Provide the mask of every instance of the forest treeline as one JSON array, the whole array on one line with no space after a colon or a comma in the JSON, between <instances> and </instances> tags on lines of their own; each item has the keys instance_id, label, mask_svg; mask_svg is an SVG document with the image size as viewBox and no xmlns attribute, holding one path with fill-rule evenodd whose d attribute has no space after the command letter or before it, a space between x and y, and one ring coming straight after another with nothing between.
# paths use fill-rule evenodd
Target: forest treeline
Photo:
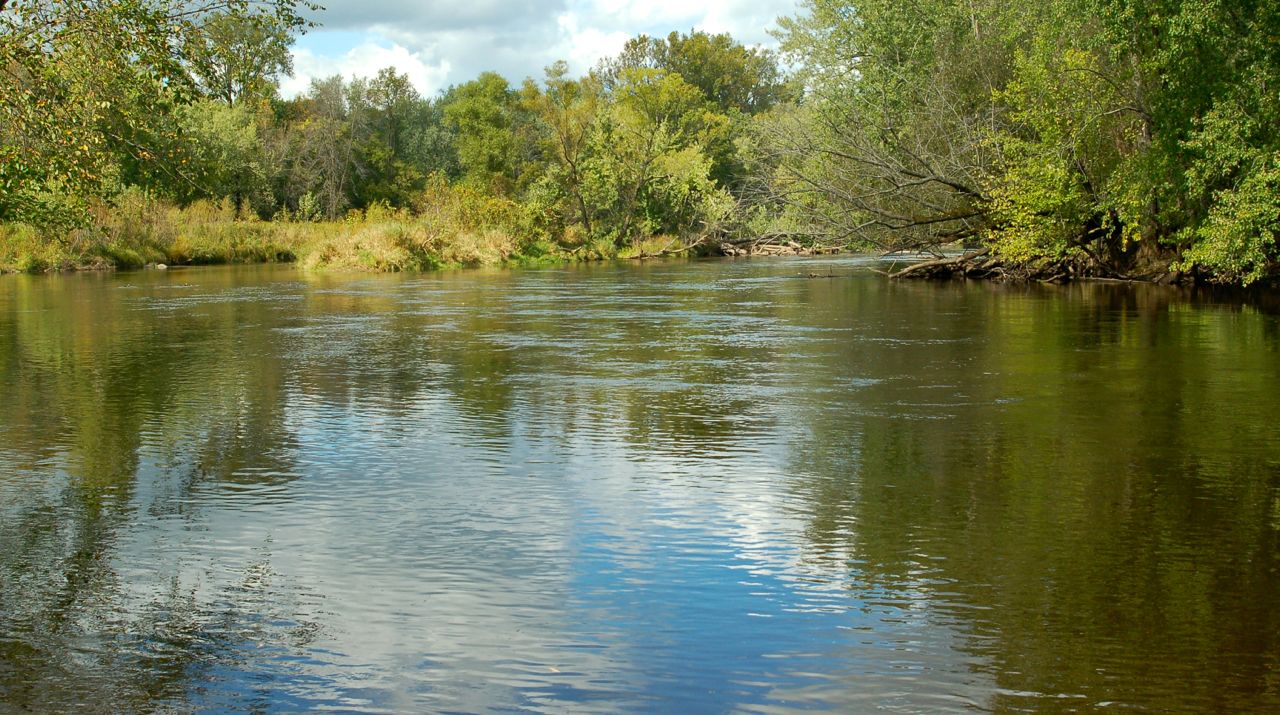
<instances>
[{"instance_id":1,"label":"forest treeline","mask_svg":"<svg viewBox=\"0 0 1280 715\"><path fill-rule=\"evenodd\" d=\"M277 79L291 71L289 47L309 25L295 0L61 0L0 0L0 266L37 271L66 264L303 259L311 264L400 269L454 264L708 251L763 242L890 251L966 250L963 256L930 262L930 271L1001 277L1067 278L1086 275L1247 283L1273 278L1280 269L1280 5L1253 0L919 0L808 0L778 27L779 51L744 46L727 35L695 32L639 37L580 77L561 61L517 85L492 72L426 97L392 67L368 78L317 80L298 98L279 97Z\"/></svg>"}]
</instances>

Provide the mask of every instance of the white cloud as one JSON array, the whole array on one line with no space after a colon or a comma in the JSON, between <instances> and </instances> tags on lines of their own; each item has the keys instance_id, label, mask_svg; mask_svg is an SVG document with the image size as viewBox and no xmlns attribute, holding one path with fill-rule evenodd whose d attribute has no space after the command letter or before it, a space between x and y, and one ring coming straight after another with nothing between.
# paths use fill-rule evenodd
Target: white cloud
<instances>
[{"instance_id":1,"label":"white cloud","mask_svg":"<svg viewBox=\"0 0 1280 715\"><path fill-rule=\"evenodd\" d=\"M798 13L796 0L714 0L698 3L681 0L652 0L643 4L629 0L527 0L518 4L499 0L329 0L327 10L317 16L323 26L301 40L294 51L295 77L282 83L282 95L292 97L305 90L313 78L340 74L344 76L371 76L388 65L409 76L419 90L428 95L450 85L467 81L487 70L497 71L516 84L526 77L540 77L544 67L559 59L567 60L574 72L585 72L600 60L619 51L627 39L642 33L661 37L672 31L728 32L743 44L772 46L768 31L778 16Z\"/></svg>"},{"instance_id":2,"label":"white cloud","mask_svg":"<svg viewBox=\"0 0 1280 715\"><path fill-rule=\"evenodd\" d=\"M557 18L559 40L555 46L556 59L564 59L569 61L571 68L578 73L585 73L601 58L617 54L632 35L622 31L608 31L595 27L581 28L579 16L571 13L566 13Z\"/></svg>"},{"instance_id":3,"label":"white cloud","mask_svg":"<svg viewBox=\"0 0 1280 715\"><path fill-rule=\"evenodd\" d=\"M444 87L452 65L447 59L432 62L429 54L421 51L415 52L399 44L375 37L367 40L339 56L321 54L304 47L296 47L292 50L294 67L293 77L281 81L281 95L288 97L295 96L306 91L312 79L320 79L337 74L349 79L356 77L373 77L381 68L394 67L399 73L407 75L414 86L425 95L432 94Z\"/></svg>"}]
</instances>

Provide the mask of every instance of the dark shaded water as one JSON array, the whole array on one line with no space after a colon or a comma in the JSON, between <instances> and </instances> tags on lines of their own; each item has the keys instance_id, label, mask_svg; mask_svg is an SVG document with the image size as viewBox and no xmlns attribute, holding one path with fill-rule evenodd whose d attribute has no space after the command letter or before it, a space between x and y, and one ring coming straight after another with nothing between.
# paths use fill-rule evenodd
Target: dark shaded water
<instances>
[{"instance_id":1,"label":"dark shaded water","mask_svg":"<svg viewBox=\"0 0 1280 715\"><path fill-rule=\"evenodd\" d=\"M675 263L413 276L308 276L283 267L37 278L0 276L0 711L585 711L675 712L896 711L1280 711L1280 319L1267 309L1150 287L889 284L853 258L822 260Z\"/></svg>"}]
</instances>

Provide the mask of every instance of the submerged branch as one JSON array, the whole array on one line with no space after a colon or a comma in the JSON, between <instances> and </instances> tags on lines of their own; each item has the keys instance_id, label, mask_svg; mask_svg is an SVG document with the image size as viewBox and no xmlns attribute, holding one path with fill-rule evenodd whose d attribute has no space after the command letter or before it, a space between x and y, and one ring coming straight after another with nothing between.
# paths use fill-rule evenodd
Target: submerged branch
<instances>
[{"instance_id":1,"label":"submerged branch","mask_svg":"<svg viewBox=\"0 0 1280 715\"><path fill-rule=\"evenodd\" d=\"M895 279L912 276L918 273L924 273L944 269L949 273L955 268L974 261L989 254L992 249L984 248L979 250L954 257L929 260L914 264L894 273L889 274L891 278Z\"/></svg>"}]
</instances>

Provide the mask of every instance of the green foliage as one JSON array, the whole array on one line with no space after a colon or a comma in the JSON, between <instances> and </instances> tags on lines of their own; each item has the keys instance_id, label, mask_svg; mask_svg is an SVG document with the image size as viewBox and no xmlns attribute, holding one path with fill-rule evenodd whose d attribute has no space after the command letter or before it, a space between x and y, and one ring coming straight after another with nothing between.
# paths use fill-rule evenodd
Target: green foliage
<instances>
[{"instance_id":1,"label":"green foliage","mask_svg":"<svg viewBox=\"0 0 1280 715\"><path fill-rule=\"evenodd\" d=\"M184 193L193 197L231 197L238 208L252 209L261 214L270 214L275 206L269 189L268 176L258 132L260 118L247 103L229 104L214 100L200 100L178 108L178 120L184 136L189 143L190 159L184 161L184 171L192 178Z\"/></svg>"},{"instance_id":2,"label":"green foliage","mask_svg":"<svg viewBox=\"0 0 1280 715\"><path fill-rule=\"evenodd\" d=\"M583 171L583 198L604 229L595 231L595 237L609 237L620 247L639 237L656 233L690 233L714 227L719 206L725 202L720 189L710 177L711 164L704 149L727 131L728 118L711 110L701 92L677 75L660 70L638 68L623 71L612 94L612 104L602 116L593 135Z\"/></svg>"},{"instance_id":3,"label":"green foliage","mask_svg":"<svg viewBox=\"0 0 1280 715\"><path fill-rule=\"evenodd\" d=\"M711 175L719 184L741 194L750 179L735 144L749 133L752 117L797 97L796 87L784 78L776 54L768 50L744 47L727 34L713 34L697 31L686 35L672 31L666 38L653 38L643 35L629 41L617 57L604 60L594 73L609 91L614 91L624 85L626 72L637 69L655 69L680 78L700 91L709 109L728 118L723 130L704 144L703 150L712 160Z\"/></svg>"},{"instance_id":4,"label":"green foliage","mask_svg":"<svg viewBox=\"0 0 1280 715\"><path fill-rule=\"evenodd\" d=\"M47 242L36 227L28 224L11 223L0 226L0 272L23 272L32 273L44 271L59 267L62 262L58 244Z\"/></svg>"},{"instance_id":5,"label":"green foliage","mask_svg":"<svg viewBox=\"0 0 1280 715\"><path fill-rule=\"evenodd\" d=\"M296 216L299 221L315 221L319 219L321 215L321 211L318 199L310 192L306 192L299 198Z\"/></svg>"},{"instance_id":6,"label":"green foliage","mask_svg":"<svg viewBox=\"0 0 1280 715\"><path fill-rule=\"evenodd\" d=\"M982 182L999 159L988 129L1002 121L990 98L993 90L1007 76L1013 56L1002 39L1008 34L1001 4L984 0L930 0L918 3L871 0L852 5L835 0L806 2L807 15L781 22L783 52L798 65L797 77L807 89L799 111L778 115L761 126L763 151L776 159L773 201L809 221L811 233L867 243L889 249L923 247L975 238L984 230Z\"/></svg>"},{"instance_id":7,"label":"green foliage","mask_svg":"<svg viewBox=\"0 0 1280 715\"><path fill-rule=\"evenodd\" d=\"M465 180L474 185L499 193L511 193L517 184L518 156L517 130L519 121L516 93L512 90L505 79L495 73L485 72L475 80L451 89L443 99L443 117L448 127L454 131L458 160Z\"/></svg>"},{"instance_id":8,"label":"green foliage","mask_svg":"<svg viewBox=\"0 0 1280 715\"><path fill-rule=\"evenodd\" d=\"M417 121L425 104L411 84L407 75L401 75L391 68L384 68L370 82L354 81L348 91L348 102L352 114L358 115L350 124L358 130L356 168L362 178L354 192L358 204L370 206L379 202L406 206L425 184L426 174L414 152L422 150L420 135L429 128Z\"/></svg>"},{"instance_id":9,"label":"green foliage","mask_svg":"<svg viewBox=\"0 0 1280 715\"><path fill-rule=\"evenodd\" d=\"M1277 257L1280 253L1280 243L1277 239L1280 234L1280 162L1272 156L1263 166L1254 168L1237 186L1218 193L1206 219L1195 231L1195 240L1185 254L1186 265L1206 268L1220 281L1248 284L1274 274L1277 269Z\"/></svg>"},{"instance_id":10,"label":"green foliage","mask_svg":"<svg viewBox=\"0 0 1280 715\"><path fill-rule=\"evenodd\" d=\"M492 196L470 185L451 186L443 176L433 175L416 201L414 214L379 203L348 217L346 229L305 247L304 264L313 269L354 269L384 271L424 270L452 266L471 266L503 263L516 256L520 247L513 229L518 225L520 213L518 205L507 199Z\"/></svg>"},{"instance_id":11,"label":"green foliage","mask_svg":"<svg viewBox=\"0 0 1280 715\"><path fill-rule=\"evenodd\" d=\"M1042 36L1025 51L1016 51L1012 74L1006 85L993 96L1007 108L1008 127L995 135L1003 162L995 166L986 179L991 242L1002 255L1019 262L1064 259L1076 249L1088 252L1092 243L1105 250L1107 241L1119 237L1124 242L1138 239L1132 222L1123 219L1136 208L1122 200L1114 185L1127 150L1142 133L1141 115L1122 106L1124 99L1107 79L1111 69L1093 52L1052 43Z\"/></svg>"},{"instance_id":12,"label":"green foliage","mask_svg":"<svg viewBox=\"0 0 1280 715\"><path fill-rule=\"evenodd\" d=\"M561 234L570 225L579 224L588 235L593 233L594 206L587 202L584 171L603 100L603 89L598 80L589 77L578 80L568 78L568 64L559 61L546 69L545 91L529 79L521 90L521 102L526 112L533 118L542 156L551 158L541 174L525 192L529 225L545 234Z\"/></svg>"},{"instance_id":13,"label":"green foliage","mask_svg":"<svg viewBox=\"0 0 1280 715\"><path fill-rule=\"evenodd\" d=\"M1274 273L1277 267L1275 169L1280 143L1280 111L1274 89L1280 79L1280 6L1252 0L1056 0L1040 3L981 0L927 0L923 2L808 0L803 16L782 21L782 45L806 90L798 110L763 117L757 126L754 170L768 174L772 205L808 221L814 233L853 235L881 248L934 248L952 241L983 242L1013 263L1074 263L1101 274L1157 276L1171 270L1196 271L1218 280L1249 283Z\"/></svg>"},{"instance_id":14,"label":"green foliage","mask_svg":"<svg viewBox=\"0 0 1280 715\"><path fill-rule=\"evenodd\" d=\"M610 89L623 82L623 76L629 70L644 68L662 70L667 73L681 76L687 83L697 88L722 113L756 114L790 98L792 93L782 74L774 54L768 50L744 47L727 34L713 34L697 31L687 35L673 31L665 38L654 38L644 35L629 40L620 54L601 63L598 73Z\"/></svg>"},{"instance_id":15,"label":"green foliage","mask_svg":"<svg viewBox=\"0 0 1280 715\"><path fill-rule=\"evenodd\" d=\"M305 27L298 0L221 0L197 6L178 0L12 0L0 17L0 224L14 226L7 265L134 264L162 254L182 260L275 260L298 252L255 219L273 216L285 232L324 234L325 251L307 253L313 264L399 268L541 259L571 250L580 256L644 255L672 238L685 247L731 232L800 236L834 245L893 249L985 244L1006 261L1128 276L1178 271L1215 280L1248 283L1276 275L1280 177L1280 5L1262 0L920 0L806 0L801 15L780 21L781 56L793 71L784 77L776 54L704 32L637 37L586 77L572 77L565 62L517 88L491 72L432 97L421 97L407 77L388 67L372 78L316 80L301 98L277 99L274 79L290 70L289 39ZM192 233L145 218L184 208L231 213ZM358 215L361 229L342 239L328 225ZM32 235L62 247L29 251Z\"/></svg>"},{"instance_id":16,"label":"green foliage","mask_svg":"<svg viewBox=\"0 0 1280 715\"><path fill-rule=\"evenodd\" d=\"M581 256L606 256L658 234L692 242L729 229L747 179L737 149L751 118L792 96L772 52L744 47L725 35L674 33L664 39L638 38L602 72L573 78L564 62L549 67L543 82L526 81L518 91L498 74L487 73L430 98L420 96L407 77L388 67L369 79L319 78L301 97L279 100L274 79L290 70L289 41L307 25L297 13L301 0L220 0L194 7L179 0L16 0L0 18L0 64L14 81L0 89L0 224L24 221L49 242L80 235L84 246L66 249L67 262L36 261L47 268L80 263L91 254L119 267L162 257L171 261L268 260L305 253L310 264L398 269L520 260L540 261L572 251ZM273 224L287 232L324 234L303 251L275 240ZM192 230L174 228L174 212L218 213L217 220L191 220ZM361 229L339 237L327 229L345 216Z\"/></svg>"},{"instance_id":17,"label":"green foliage","mask_svg":"<svg viewBox=\"0 0 1280 715\"><path fill-rule=\"evenodd\" d=\"M452 185L441 174L435 174L430 177L424 190L416 200L414 206L416 215L427 222L455 232L509 231L516 228L520 219L519 205L510 199L495 196L468 184Z\"/></svg>"},{"instance_id":18,"label":"green foliage","mask_svg":"<svg viewBox=\"0 0 1280 715\"><path fill-rule=\"evenodd\" d=\"M199 25L200 32L193 36L189 51L191 73L198 87L204 94L230 104L271 98L275 93L274 77L292 73L292 63L289 47L292 41L291 27L268 15L227 12L218 12L203 18Z\"/></svg>"},{"instance_id":19,"label":"green foliage","mask_svg":"<svg viewBox=\"0 0 1280 715\"><path fill-rule=\"evenodd\" d=\"M0 15L0 65L6 77L0 86L0 195L0 221L47 222L48 195L103 195L115 188L113 179L150 180L163 173L173 182L180 178L174 148L179 144L172 117L173 109L191 98L196 87L189 70L218 40L212 32L221 23L248 22L286 36L303 25L295 0L271 0L259 3L225 0L194 7L180 0L58 0L13 0Z\"/></svg>"},{"instance_id":20,"label":"green foliage","mask_svg":"<svg viewBox=\"0 0 1280 715\"><path fill-rule=\"evenodd\" d=\"M301 209L301 198L309 194L323 216L331 219L339 217L352 204L354 178L359 171L356 133L358 125L351 121L347 100L348 90L341 77L335 76L320 80L313 80L307 94L283 107L285 115L278 130L273 133L270 149L275 159L275 180L277 201L281 206Z\"/></svg>"}]
</instances>

